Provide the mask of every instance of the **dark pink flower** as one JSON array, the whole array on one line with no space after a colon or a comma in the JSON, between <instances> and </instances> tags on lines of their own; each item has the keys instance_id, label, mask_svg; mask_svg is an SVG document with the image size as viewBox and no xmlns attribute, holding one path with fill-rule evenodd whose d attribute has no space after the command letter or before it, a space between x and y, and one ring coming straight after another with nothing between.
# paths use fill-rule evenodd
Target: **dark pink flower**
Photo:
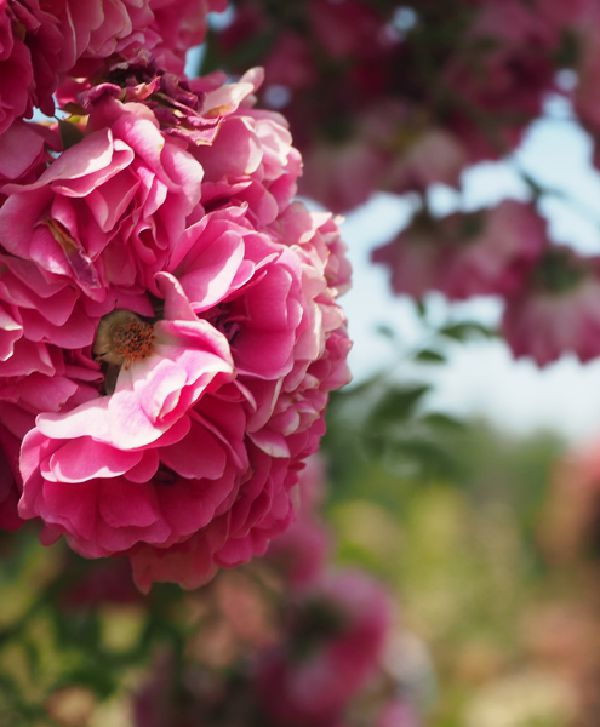
<instances>
[{"instance_id":1,"label":"dark pink flower","mask_svg":"<svg viewBox=\"0 0 600 727\"><path fill-rule=\"evenodd\" d=\"M307 150L304 156L304 172L300 185L300 191L318 200L329 208L337 212L348 210L358 206L368 200L371 195L379 185L386 168L386 163L378 148L365 139L358 137L344 143L336 145L318 142L313 148Z\"/></svg>"},{"instance_id":2,"label":"dark pink flower","mask_svg":"<svg viewBox=\"0 0 600 727\"><path fill-rule=\"evenodd\" d=\"M57 17L63 37L60 71L66 76L90 76L104 67L104 62L110 58L128 62L139 58L152 56L162 68L177 73L183 73L185 53L189 48L202 42L206 31L206 16L209 11L223 11L227 3L222 0L90 0L84 4L77 0L54 0L51 11Z\"/></svg>"},{"instance_id":3,"label":"dark pink flower","mask_svg":"<svg viewBox=\"0 0 600 727\"><path fill-rule=\"evenodd\" d=\"M272 93L274 87L280 86L286 89L308 88L315 83L317 71L313 57L311 53L310 45L304 37L297 33L284 31L279 34L264 64L265 75Z\"/></svg>"},{"instance_id":4,"label":"dark pink flower","mask_svg":"<svg viewBox=\"0 0 600 727\"><path fill-rule=\"evenodd\" d=\"M178 236L183 233L186 218L199 202L202 168L179 143L162 135L153 113L139 103L121 103L109 97L103 101L90 117L88 132L84 139L63 153L35 182L4 188L11 195L0 210L0 225L6 230L2 242L7 252L32 260L46 273L71 279L90 299L103 301L109 285L141 290L151 286L154 274L160 270Z\"/></svg>"},{"instance_id":5,"label":"dark pink flower","mask_svg":"<svg viewBox=\"0 0 600 727\"><path fill-rule=\"evenodd\" d=\"M597 260L582 258L567 248L553 247L548 250L522 289L507 300L502 323L502 332L515 357L530 357L540 366L547 365L567 353L575 354L583 363L600 355L600 283Z\"/></svg>"},{"instance_id":6,"label":"dark pink flower","mask_svg":"<svg viewBox=\"0 0 600 727\"><path fill-rule=\"evenodd\" d=\"M315 221L300 204L294 212L307 226L297 225L295 236L281 238L299 241L293 246L278 249L278 257L272 259L274 246L250 234L240 238L240 217L228 237L216 236L232 213L213 214L196 239L197 248L206 256L202 235L207 234L213 261L236 250L237 268L229 271L225 280L235 280L240 271L254 270L254 281L238 289L231 283L231 301L223 301L217 286L217 305L207 311L203 302L191 305L228 336L244 402L239 402L244 413L245 445L250 469L230 503L230 509L191 538L168 549L140 544L130 554L138 582L146 587L154 580L177 578L190 587L206 581L218 566L235 566L265 552L271 539L287 528L293 516L291 500L301 461L315 451L324 430L323 414L328 392L349 380L345 362L349 347L344 319L335 303L337 288L327 286L328 245L341 258L342 252L337 232L329 218ZM194 278L193 270L214 269L216 281L223 266L199 264L212 258L187 254L177 271L191 300L204 299L193 289L202 278ZM331 282L337 279L334 272L346 266L332 263ZM254 353L257 349L263 352L263 360ZM289 220L282 229L290 230ZM345 282L346 273L338 279Z\"/></svg>"},{"instance_id":7,"label":"dark pink flower","mask_svg":"<svg viewBox=\"0 0 600 727\"><path fill-rule=\"evenodd\" d=\"M333 59L341 59L352 58L358 55L368 53L374 46L381 28L382 16L367 3L356 0L312 0L309 4L309 16L312 30L321 46L326 49Z\"/></svg>"},{"instance_id":8,"label":"dark pink flower","mask_svg":"<svg viewBox=\"0 0 600 727\"><path fill-rule=\"evenodd\" d=\"M600 7L592 0L581 0L579 4L582 5L571 31L578 46L577 81L573 94L573 103L575 111L578 117L591 134L595 142L600 128L600 100L597 93L597 82L600 72L600 39L595 31L600 18ZM597 165L597 158L593 161Z\"/></svg>"},{"instance_id":9,"label":"dark pink flower","mask_svg":"<svg viewBox=\"0 0 600 727\"><path fill-rule=\"evenodd\" d=\"M31 117L34 107L40 107L44 113L51 115L54 111L53 95L58 81L59 59L62 37L55 17L43 9L38 0L0 0L0 134L6 131L17 118L25 116Z\"/></svg>"},{"instance_id":10,"label":"dark pink flower","mask_svg":"<svg viewBox=\"0 0 600 727\"><path fill-rule=\"evenodd\" d=\"M374 251L372 260L390 267L392 289L397 293L420 297L428 292L438 290L451 299L462 299L477 295L507 295L518 289L531 268L539 258L547 242L545 224L532 205L512 200L505 200L495 207L476 212L456 213L437 219L427 215L419 216L392 242Z\"/></svg>"},{"instance_id":11,"label":"dark pink flower","mask_svg":"<svg viewBox=\"0 0 600 727\"><path fill-rule=\"evenodd\" d=\"M203 42L206 32L206 17L209 12L223 12L227 6L227 0L149 0L149 4L154 16L151 28L160 38L160 42L154 49L153 53L162 67L177 73L183 73L185 54L188 49Z\"/></svg>"},{"instance_id":12,"label":"dark pink flower","mask_svg":"<svg viewBox=\"0 0 600 727\"><path fill-rule=\"evenodd\" d=\"M553 88L556 69L555 60L562 38L561 34L565 26L564 16L572 17L576 2L570 6L561 18L555 11L549 13L547 7L556 3L542 3L540 9L515 0L498 3L493 0L483 0L477 7L469 29L462 40L460 50L450 58L443 71L444 83L453 95L447 110L445 124L457 135L468 150L471 161L499 157L511 151L518 143L527 125L540 114L546 93Z\"/></svg>"},{"instance_id":13,"label":"dark pink flower","mask_svg":"<svg viewBox=\"0 0 600 727\"><path fill-rule=\"evenodd\" d=\"M389 624L389 602L380 585L359 572L342 572L322 577L320 582L302 593L288 608L289 622L284 643L264 655L259 668L258 687L260 699L269 715L281 726L298 727L309 724L319 727L331 727L338 723L346 706L376 670Z\"/></svg>"},{"instance_id":14,"label":"dark pink flower","mask_svg":"<svg viewBox=\"0 0 600 727\"><path fill-rule=\"evenodd\" d=\"M46 161L45 140L43 130L38 126L21 121L17 121L0 136L0 188L5 184L11 182L25 182L39 170ZM0 206L4 198L0 192Z\"/></svg>"}]
</instances>

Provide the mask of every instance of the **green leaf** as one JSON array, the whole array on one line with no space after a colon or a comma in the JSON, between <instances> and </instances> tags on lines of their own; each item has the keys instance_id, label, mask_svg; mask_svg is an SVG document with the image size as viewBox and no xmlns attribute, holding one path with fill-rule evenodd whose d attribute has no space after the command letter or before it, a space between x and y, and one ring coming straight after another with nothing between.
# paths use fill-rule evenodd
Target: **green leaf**
<instances>
[{"instance_id":1,"label":"green leaf","mask_svg":"<svg viewBox=\"0 0 600 727\"><path fill-rule=\"evenodd\" d=\"M118 685L117 676L100 661L97 663L89 663L79 665L65 671L55 683L53 689L58 690L64 687L70 687L75 685L90 688L100 699L105 699L111 695L116 689Z\"/></svg>"},{"instance_id":2,"label":"green leaf","mask_svg":"<svg viewBox=\"0 0 600 727\"><path fill-rule=\"evenodd\" d=\"M425 302L423 298L419 298L414 301L415 303L417 313L420 319L425 320L427 312Z\"/></svg>"},{"instance_id":3,"label":"green leaf","mask_svg":"<svg viewBox=\"0 0 600 727\"><path fill-rule=\"evenodd\" d=\"M369 416L369 424L372 426L387 426L391 422L408 418L414 411L424 396L428 393L431 388L429 384L417 384L419 385L400 387L393 387L389 389L373 408Z\"/></svg>"},{"instance_id":4,"label":"green leaf","mask_svg":"<svg viewBox=\"0 0 600 727\"><path fill-rule=\"evenodd\" d=\"M426 424L438 428L451 429L453 430L464 429L466 425L462 420L442 412L431 412L426 414L422 417L422 421Z\"/></svg>"},{"instance_id":5,"label":"green leaf","mask_svg":"<svg viewBox=\"0 0 600 727\"><path fill-rule=\"evenodd\" d=\"M439 329L439 334L447 338L459 341L463 341L469 338L475 337L492 338L496 336L496 332L494 328L485 325L475 321L465 321L449 324L444 326Z\"/></svg>"},{"instance_id":6,"label":"green leaf","mask_svg":"<svg viewBox=\"0 0 600 727\"><path fill-rule=\"evenodd\" d=\"M446 476L451 476L457 467L455 461L444 448L436 442L423 438L410 438L404 439L400 438L390 442L386 451L388 456L400 461L404 460L411 461L424 473Z\"/></svg>"},{"instance_id":7,"label":"green leaf","mask_svg":"<svg viewBox=\"0 0 600 727\"><path fill-rule=\"evenodd\" d=\"M392 327L388 324L381 323L375 326L375 330L378 334L390 340L394 340L396 337L396 333Z\"/></svg>"},{"instance_id":8,"label":"green leaf","mask_svg":"<svg viewBox=\"0 0 600 727\"><path fill-rule=\"evenodd\" d=\"M416 352L413 356L414 360L422 363L437 364L441 364L446 362L446 356L441 352L434 349L425 348Z\"/></svg>"}]
</instances>

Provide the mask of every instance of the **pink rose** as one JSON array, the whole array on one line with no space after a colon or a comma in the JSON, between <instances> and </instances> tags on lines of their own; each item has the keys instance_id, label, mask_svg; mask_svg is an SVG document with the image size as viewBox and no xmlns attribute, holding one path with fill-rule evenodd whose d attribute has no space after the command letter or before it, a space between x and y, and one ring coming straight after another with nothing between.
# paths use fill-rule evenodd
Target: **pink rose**
<instances>
[{"instance_id":1,"label":"pink rose","mask_svg":"<svg viewBox=\"0 0 600 727\"><path fill-rule=\"evenodd\" d=\"M105 337L121 355L113 341L123 341L124 356L133 356L120 370L113 395L92 399L67 413L39 415L34 429L24 438L20 464L24 482L20 511L24 517L40 516L57 533L66 533L77 551L93 557L126 551L139 541L165 543L176 542L207 522L233 486L233 476L219 437L187 413L199 399L231 378L232 366L226 341L212 326L195 318L171 277L165 277L165 318L152 326L132 313L118 313L103 324L112 327ZM193 516L191 510L176 511L180 492L193 498L199 487L203 492ZM96 340L99 358L106 356L103 337ZM186 487L177 486L183 476L197 482ZM168 480L167 493L161 482Z\"/></svg>"},{"instance_id":2,"label":"pink rose","mask_svg":"<svg viewBox=\"0 0 600 727\"><path fill-rule=\"evenodd\" d=\"M460 51L450 58L443 71L444 82L455 98L446 120L447 127L456 134L468 150L471 161L501 157L518 144L528 123L540 114L546 93L553 88L555 71L555 56L559 49L566 18L577 4L572 4L557 17L556 11L548 12L548 7L557 3L543 3L539 10L517 0L509 0L499 3L494 0L483 0L477 7L470 27L465 34Z\"/></svg>"},{"instance_id":3,"label":"pink rose","mask_svg":"<svg viewBox=\"0 0 600 727\"><path fill-rule=\"evenodd\" d=\"M223 12L227 6L227 0L150 0L149 4L154 16L151 28L160 36L160 42L153 52L159 63L162 67L177 73L183 72L185 54L188 49L203 42L206 32L206 17L208 12Z\"/></svg>"},{"instance_id":4,"label":"pink rose","mask_svg":"<svg viewBox=\"0 0 600 727\"><path fill-rule=\"evenodd\" d=\"M345 143L337 145L321 143L306 151L304 158L305 171L300 184L301 193L309 195L336 212L352 209L367 201L378 186L385 170L386 163L379 149L363 138L357 137Z\"/></svg>"},{"instance_id":5,"label":"pink rose","mask_svg":"<svg viewBox=\"0 0 600 727\"><path fill-rule=\"evenodd\" d=\"M109 285L142 289L152 286L153 277L162 267L176 238L183 233L186 217L199 202L202 168L180 144L162 135L153 113L139 102L122 104L110 97L100 103L90 117L87 136L64 153L33 183L4 187L11 195L0 210L0 224L6 231L2 243L7 252L31 259L46 273L71 279L91 300L103 301Z\"/></svg>"},{"instance_id":6,"label":"pink rose","mask_svg":"<svg viewBox=\"0 0 600 727\"><path fill-rule=\"evenodd\" d=\"M223 11L227 3L222 0L90 0L84 4L76 0L60 0L52 4L52 11L57 17L64 38L61 59L61 70L64 74L77 77L92 74L103 67L105 59L116 58L122 61L135 61L141 56L152 55L162 68L177 73L182 73L185 54L189 48L202 42L206 31L206 14L211 11Z\"/></svg>"},{"instance_id":7,"label":"pink rose","mask_svg":"<svg viewBox=\"0 0 600 727\"><path fill-rule=\"evenodd\" d=\"M439 219L424 215L416 218L394 241L374 251L371 258L374 262L386 264L390 268L392 290L417 297L436 289L452 299L462 299L477 295L507 295L517 290L541 254L546 244L546 230L544 221L530 204L505 199L496 207L469 213L458 212Z\"/></svg>"},{"instance_id":8,"label":"pink rose","mask_svg":"<svg viewBox=\"0 0 600 727\"><path fill-rule=\"evenodd\" d=\"M342 572L325 576L310 589L305 591L288 607L289 625L284 643L264 654L259 666L258 683L259 697L266 711L277 724L293 727L308 724L318 727L329 727L338 723L347 704L376 670L389 624L389 602L380 585L358 572Z\"/></svg>"},{"instance_id":9,"label":"pink rose","mask_svg":"<svg viewBox=\"0 0 600 727\"><path fill-rule=\"evenodd\" d=\"M349 380L345 362L349 348L344 319L335 303L336 289L328 286L324 275L329 261L328 242L341 257L342 249L328 219L320 227L300 205L294 209L302 219L311 220L302 234L296 229L297 242L297 246L280 248L273 261L274 240L268 245L251 235L240 238L241 218L231 230L234 235L215 237L228 219L234 221L231 213L213 214L194 240L201 257L188 253L176 270L194 307L228 337L240 387L247 400L240 402L244 415L244 443L251 471L231 502L229 511L187 540L166 549L151 545L137 545L130 554L138 583L146 587L154 580L177 578L187 586L195 586L211 577L217 566L235 566L265 552L271 539L287 528L293 516L291 498L301 461L314 452L324 431L323 416L328 392ZM205 286L198 274L213 269L216 281L236 280L242 271L254 270L254 280L239 289L231 282L231 302L223 301L222 289L215 287L217 305L206 311L211 302L204 297ZM217 254L226 260L230 254L237 263L221 278ZM324 259L317 263L316 243L321 244ZM322 228L327 229L327 242L317 232Z\"/></svg>"},{"instance_id":10,"label":"pink rose","mask_svg":"<svg viewBox=\"0 0 600 727\"><path fill-rule=\"evenodd\" d=\"M502 322L502 332L515 357L531 357L540 367L559 359L564 353L574 353L583 363L600 356L600 281L598 277L598 260L581 258L568 248L552 247L546 253L524 287L514 295L508 298Z\"/></svg>"},{"instance_id":11,"label":"pink rose","mask_svg":"<svg viewBox=\"0 0 600 727\"><path fill-rule=\"evenodd\" d=\"M17 118L24 116L31 117L34 107L40 107L45 114L52 115L54 111L52 95L56 88L59 56L61 48L61 37L56 18L41 8L38 0L0 0L0 134L6 131Z\"/></svg>"},{"instance_id":12,"label":"pink rose","mask_svg":"<svg viewBox=\"0 0 600 727\"><path fill-rule=\"evenodd\" d=\"M11 182L23 182L30 181L30 177L35 176L46 161L45 137L43 129L36 125L26 123L22 121L17 121L0 136L0 188L5 184ZM4 200L0 192L0 206Z\"/></svg>"}]
</instances>

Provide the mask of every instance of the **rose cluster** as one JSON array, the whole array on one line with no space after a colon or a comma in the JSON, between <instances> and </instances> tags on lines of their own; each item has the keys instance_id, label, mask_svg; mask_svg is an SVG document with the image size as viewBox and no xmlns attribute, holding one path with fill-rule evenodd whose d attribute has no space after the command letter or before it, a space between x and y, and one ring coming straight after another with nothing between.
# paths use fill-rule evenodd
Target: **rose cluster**
<instances>
[{"instance_id":1,"label":"rose cluster","mask_svg":"<svg viewBox=\"0 0 600 727\"><path fill-rule=\"evenodd\" d=\"M372 252L372 260L388 267L393 293L420 299L429 292L440 292L449 300L463 300L477 296L496 296L504 302L500 329L514 356L531 358L541 367L558 359L565 353L575 354L582 363L600 357L600 269L598 256L583 256L566 246L551 243L546 222L532 203L506 199L496 206L469 212L457 212L439 218L426 213L416 215L407 227L390 242Z\"/></svg>"},{"instance_id":2,"label":"rose cluster","mask_svg":"<svg viewBox=\"0 0 600 727\"><path fill-rule=\"evenodd\" d=\"M304 157L305 168L300 191L337 210L355 209L378 191L410 196L419 208L411 223L371 258L389 269L393 293L418 298L435 290L451 301L481 295L500 297L504 308L499 329L515 357L529 357L542 367L569 353L584 362L600 356L600 293L597 260L553 243L542 215L546 197L557 193L523 174L528 201L504 200L489 208L437 216L431 190L437 184L460 190L464 172L482 161L511 159L533 122L545 114L545 103L552 95L571 105L573 119L589 134L595 168L600 166L600 103L596 89L600 72L599 5L597 0L453 0L444 4L425 0L374 3L363 0L310 0L282 10L266 0L236 0L232 22L215 35L215 61L233 70L249 58L265 66L266 78L261 97L264 103L285 112Z\"/></svg>"},{"instance_id":3,"label":"rose cluster","mask_svg":"<svg viewBox=\"0 0 600 727\"><path fill-rule=\"evenodd\" d=\"M328 213L313 213L293 199L303 164L281 115L252 106L262 73L254 69L230 84L220 72L191 81L180 74L185 49L203 37L207 11L223 3L155 0L81 3L8 0L0 5L0 109L6 110L0 143L0 452L4 477L0 483L0 523L15 528L21 519L40 519L44 543L64 536L75 551L90 558L126 554L141 589L164 579L192 587L208 580L219 566L233 566L265 552L271 538L286 529L293 515L291 504L298 473L322 437L328 392L348 381L346 321L336 299L349 285L350 273L335 220ZM23 121L36 105L49 113L56 98L64 115L59 124ZM5 81L32 77L23 102Z\"/></svg>"},{"instance_id":4,"label":"rose cluster","mask_svg":"<svg viewBox=\"0 0 600 727\"><path fill-rule=\"evenodd\" d=\"M216 36L219 64L233 69L249 57L265 66L264 102L285 112L305 158L306 170L301 189L334 209L349 209L363 202L377 189L401 193L413 190L422 191L435 182L458 186L460 172L471 163L502 157L518 144L528 124L541 113L546 92L556 89L555 69L571 62L567 52L569 38L581 28L593 28L592 0L565 3L558 0L455 0L444 4L426 1L372 3L365 0L311 0L283 10L264 0L236 0L234 20ZM588 64L594 65L595 56L590 48Z\"/></svg>"}]
</instances>

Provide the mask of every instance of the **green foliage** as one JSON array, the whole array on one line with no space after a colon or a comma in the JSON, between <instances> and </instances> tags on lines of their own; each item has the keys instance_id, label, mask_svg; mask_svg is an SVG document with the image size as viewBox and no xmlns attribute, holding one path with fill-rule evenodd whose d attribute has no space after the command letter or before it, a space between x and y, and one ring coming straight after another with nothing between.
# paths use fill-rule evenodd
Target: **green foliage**
<instances>
[{"instance_id":1,"label":"green foliage","mask_svg":"<svg viewBox=\"0 0 600 727\"><path fill-rule=\"evenodd\" d=\"M456 341L463 342L471 338L477 337L482 338L492 338L496 336L496 331L488 326L476 321L463 321L446 324L440 327L438 333L444 337Z\"/></svg>"}]
</instances>

